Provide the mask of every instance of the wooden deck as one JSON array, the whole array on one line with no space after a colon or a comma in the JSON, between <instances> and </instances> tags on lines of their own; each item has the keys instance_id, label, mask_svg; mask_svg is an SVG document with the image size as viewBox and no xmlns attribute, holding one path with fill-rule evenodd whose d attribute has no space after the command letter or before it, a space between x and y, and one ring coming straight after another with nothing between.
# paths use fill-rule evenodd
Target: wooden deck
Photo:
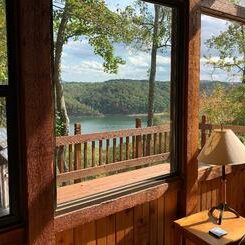
<instances>
[{"instance_id":1,"label":"wooden deck","mask_svg":"<svg viewBox=\"0 0 245 245\"><path fill-rule=\"evenodd\" d=\"M127 172L114 175L100 178L92 180L71 185L58 188L57 191L57 204L60 204L66 202L75 200L84 197L93 195L101 192L110 190L130 184L136 183L143 180L169 173L170 171L170 164L166 163L157 165Z\"/></svg>"}]
</instances>

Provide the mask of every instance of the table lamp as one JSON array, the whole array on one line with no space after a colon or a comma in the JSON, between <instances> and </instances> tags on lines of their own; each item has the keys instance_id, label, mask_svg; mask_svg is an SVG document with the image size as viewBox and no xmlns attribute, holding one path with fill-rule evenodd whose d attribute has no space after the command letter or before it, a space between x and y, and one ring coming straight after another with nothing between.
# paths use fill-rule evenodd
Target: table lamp
<instances>
[{"instance_id":1,"label":"table lamp","mask_svg":"<svg viewBox=\"0 0 245 245\"><path fill-rule=\"evenodd\" d=\"M233 209L227 205L226 196L226 182L225 165L232 164L240 164L245 163L245 147L239 139L234 133L231 129L225 129L221 128L220 130L213 130L213 131L207 141L197 158L199 162L214 165L218 165L222 166L222 196L221 203L217 206L211 208L209 212L213 216L214 211L218 209L219 213L218 223L219 225L222 223L223 213L224 211L228 211L234 213L238 218L239 216L238 212Z\"/></svg>"}]
</instances>

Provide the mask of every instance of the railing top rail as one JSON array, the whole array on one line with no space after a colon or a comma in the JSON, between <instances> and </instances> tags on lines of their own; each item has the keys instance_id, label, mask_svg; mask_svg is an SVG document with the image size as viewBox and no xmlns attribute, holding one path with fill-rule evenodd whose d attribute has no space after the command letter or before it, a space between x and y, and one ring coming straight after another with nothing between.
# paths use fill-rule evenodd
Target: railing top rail
<instances>
[{"instance_id":1,"label":"railing top rail","mask_svg":"<svg viewBox=\"0 0 245 245\"><path fill-rule=\"evenodd\" d=\"M167 153L163 153L149 156L132 159L117 162L99 166L91 167L89 168L76 170L60 174L57 175L57 180L59 183L62 182L76 179L80 178L84 178L90 176L95 176L99 174L103 174L116 171L133 167L142 166L146 164L150 164L161 161L162 162L166 161L169 158L170 154L168 151Z\"/></svg>"},{"instance_id":2,"label":"railing top rail","mask_svg":"<svg viewBox=\"0 0 245 245\"><path fill-rule=\"evenodd\" d=\"M230 129L234 131L236 133L245 133L245 126L233 125L223 125L223 128L226 129ZM204 124L200 123L199 125L199 129L207 130L220 129L221 127L221 125L217 124Z\"/></svg>"},{"instance_id":3,"label":"railing top rail","mask_svg":"<svg viewBox=\"0 0 245 245\"><path fill-rule=\"evenodd\" d=\"M158 133L163 132L169 132L170 130L170 124L167 124L163 125L149 127L141 128L136 128L124 129L115 131L103 132L87 134L81 134L69 136L62 136L56 137L56 146L75 144L94 141L124 137L136 136L143 135Z\"/></svg>"}]
</instances>

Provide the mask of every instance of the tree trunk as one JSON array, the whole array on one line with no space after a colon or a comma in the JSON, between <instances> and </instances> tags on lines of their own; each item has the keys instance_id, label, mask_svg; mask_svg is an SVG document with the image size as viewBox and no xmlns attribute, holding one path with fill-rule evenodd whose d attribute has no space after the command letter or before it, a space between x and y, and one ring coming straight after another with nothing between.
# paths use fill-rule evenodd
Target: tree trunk
<instances>
[{"instance_id":1,"label":"tree trunk","mask_svg":"<svg viewBox=\"0 0 245 245\"><path fill-rule=\"evenodd\" d=\"M242 38L242 44L243 58L243 64L245 64L245 38L244 27L242 24L241 28ZM245 67L244 65L242 72L242 83L245 84Z\"/></svg>"},{"instance_id":2,"label":"tree trunk","mask_svg":"<svg viewBox=\"0 0 245 245\"><path fill-rule=\"evenodd\" d=\"M149 84L148 103L148 115L147 126L151 126L153 125L154 107L155 86L156 68L156 64L158 45L158 38L159 20L160 6L158 5L154 5L155 9L154 27L153 32L152 46L151 53L151 62L149 80Z\"/></svg>"},{"instance_id":3,"label":"tree trunk","mask_svg":"<svg viewBox=\"0 0 245 245\"><path fill-rule=\"evenodd\" d=\"M65 31L68 20L69 12L68 5L66 2L59 27L58 31L55 45L54 64L54 74L53 79L55 86L56 109L57 113L58 112L60 117L63 124L61 135L68 135L69 131L69 119L66 108L64 96L63 91L63 87L61 81L61 73L60 69L61 63L61 59L63 47L65 40Z\"/></svg>"}]
</instances>

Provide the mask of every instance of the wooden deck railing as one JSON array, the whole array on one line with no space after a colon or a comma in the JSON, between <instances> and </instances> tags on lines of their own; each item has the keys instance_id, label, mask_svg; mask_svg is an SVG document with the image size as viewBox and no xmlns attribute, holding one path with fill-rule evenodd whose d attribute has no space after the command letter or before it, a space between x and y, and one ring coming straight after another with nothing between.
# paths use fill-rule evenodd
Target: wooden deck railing
<instances>
[{"instance_id":1,"label":"wooden deck railing","mask_svg":"<svg viewBox=\"0 0 245 245\"><path fill-rule=\"evenodd\" d=\"M141 119L136 119L136 128L125 129L114 131L86 134L81 134L81 125L77 123L74 126L74 135L70 136L66 136L56 137L56 142L57 156L56 158L58 170L57 181L60 183L71 180L75 182L79 182L81 178L87 178L91 176L106 175L111 172L121 171L132 168L138 168L138 167L168 160L169 154L170 124L141 128Z\"/></svg>"},{"instance_id":2,"label":"wooden deck railing","mask_svg":"<svg viewBox=\"0 0 245 245\"><path fill-rule=\"evenodd\" d=\"M136 119L136 128L125 129L114 131L86 134L82 134L81 129L81 125L77 123L74 126L74 135L70 136L66 136L56 137L56 141L57 157L56 157L58 172L57 179L58 183L63 183L67 181L74 180L74 183L79 182L81 179L88 178L100 175L107 175L112 172L124 171L126 169L135 169L145 165L150 165L159 162L163 162L169 160L170 144L170 124L141 128L141 119ZM210 135L213 129L217 129L221 127L220 125L206 123L208 122L206 116L202 116L202 120L199 125L200 133L200 146L203 147L207 139ZM231 129L239 136L245 136L245 126L225 125L222 127Z\"/></svg>"},{"instance_id":3,"label":"wooden deck railing","mask_svg":"<svg viewBox=\"0 0 245 245\"><path fill-rule=\"evenodd\" d=\"M211 134L212 130L216 129L220 129L221 127L221 125L217 124L211 124L207 123L207 118L204 114L202 117L201 123L199 124L200 134L200 139L201 149L205 144L207 139ZM233 125L222 125L224 129L229 129L233 130L234 133L241 137L243 136L244 138L245 134L245 126Z\"/></svg>"}]
</instances>

